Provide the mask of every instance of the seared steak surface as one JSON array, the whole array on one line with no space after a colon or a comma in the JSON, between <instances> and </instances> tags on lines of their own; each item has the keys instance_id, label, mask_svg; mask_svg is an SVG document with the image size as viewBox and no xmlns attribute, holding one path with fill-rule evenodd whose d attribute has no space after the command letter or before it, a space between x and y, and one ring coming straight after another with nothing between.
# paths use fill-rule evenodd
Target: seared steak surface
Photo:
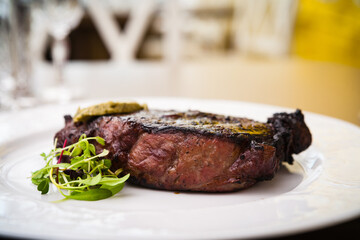
<instances>
[{"instance_id":1,"label":"seared steak surface","mask_svg":"<svg viewBox=\"0 0 360 240\"><path fill-rule=\"evenodd\" d=\"M311 143L311 134L304 121L304 117L300 110L293 113L279 113L268 119L267 124L248 119L193 111L182 112L170 111L143 110L132 114L104 116L96 117L85 123L80 122L74 123L70 115L65 116L65 127L56 134L58 147L62 147L65 140L70 144L76 142L83 132L88 136L99 136L105 139L106 143L104 147L94 143L98 152L105 148L110 151L108 158L112 159L112 169L123 168L125 173L131 173L130 181L136 184L153 188L180 191L224 192L233 191L249 187L259 181L272 179L279 168L282 162L292 163L292 154L305 150Z\"/></svg>"}]
</instances>

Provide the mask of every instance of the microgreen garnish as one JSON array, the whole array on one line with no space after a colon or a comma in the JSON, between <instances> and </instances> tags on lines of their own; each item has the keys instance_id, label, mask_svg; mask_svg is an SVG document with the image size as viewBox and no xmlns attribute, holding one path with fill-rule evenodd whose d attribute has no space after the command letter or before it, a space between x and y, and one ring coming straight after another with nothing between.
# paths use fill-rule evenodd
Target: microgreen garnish
<instances>
[{"instance_id":1,"label":"microgreen garnish","mask_svg":"<svg viewBox=\"0 0 360 240\"><path fill-rule=\"evenodd\" d=\"M44 167L32 173L31 179L33 184L37 185L37 190L44 194L48 193L50 183L54 184L62 195L67 199L83 200L88 201L94 201L104 199L112 196L121 191L126 181L129 177L129 174L121 177L118 177L122 169L115 170L115 173L110 170L111 164L111 160L103 158L108 155L109 151L105 149L97 155L95 145L90 142L94 140L101 145L105 146L105 140L100 137L87 137L84 133L75 144L66 146L66 139L63 148L56 148L52 149L49 154L42 153L41 155L44 159L46 163ZM61 160L66 157L70 161L67 163L62 163ZM62 191L67 190L67 194ZM56 139L55 144L56 147Z\"/></svg>"}]
</instances>

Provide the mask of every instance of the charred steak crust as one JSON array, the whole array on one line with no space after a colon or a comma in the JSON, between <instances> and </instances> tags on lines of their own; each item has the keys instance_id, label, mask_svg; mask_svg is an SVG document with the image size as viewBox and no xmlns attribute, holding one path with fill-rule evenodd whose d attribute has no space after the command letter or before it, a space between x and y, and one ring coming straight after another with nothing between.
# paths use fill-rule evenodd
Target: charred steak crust
<instances>
[{"instance_id":1,"label":"charred steak crust","mask_svg":"<svg viewBox=\"0 0 360 240\"><path fill-rule=\"evenodd\" d=\"M306 125L304 121L304 116L301 111L302 110L297 109L294 113L275 113L272 117L268 119L267 123L273 126L275 133L273 137L274 141L274 146L282 150L283 155L281 158L282 161L285 161L291 164L293 162L292 153L297 154L303 151L310 146L312 141L312 137L310 131Z\"/></svg>"},{"instance_id":2,"label":"charred steak crust","mask_svg":"<svg viewBox=\"0 0 360 240\"><path fill-rule=\"evenodd\" d=\"M83 132L88 136L99 136L104 138L107 144L103 147L94 143L98 152L105 148L111 151L107 157L113 160L112 169L123 168L125 173L131 173L130 181L136 184L153 188L180 191L229 192L249 187L259 181L272 179L279 168L282 162L293 163L292 153L299 153L307 148L311 143L311 134L304 121L304 117L299 109L292 113L275 113L266 123L262 123L247 119L194 111L181 112L169 111L146 110L130 114L105 116L97 117L85 123L78 122L74 123L69 115L65 116L65 127L56 134L57 146L61 148L66 138L69 144L76 142Z\"/></svg>"}]
</instances>

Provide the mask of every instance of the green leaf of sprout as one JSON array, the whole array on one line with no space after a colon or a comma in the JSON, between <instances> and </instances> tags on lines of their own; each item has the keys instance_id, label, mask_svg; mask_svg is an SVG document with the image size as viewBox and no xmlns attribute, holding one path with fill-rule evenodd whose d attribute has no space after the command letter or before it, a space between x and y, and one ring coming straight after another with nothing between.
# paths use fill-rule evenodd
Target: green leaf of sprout
<instances>
[{"instance_id":1,"label":"green leaf of sprout","mask_svg":"<svg viewBox=\"0 0 360 240\"><path fill-rule=\"evenodd\" d=\"M79 156L82 152L82 149L79 147L75 147L72 152L71 155L73 157Z\"/></svg>"},{"instance_id":2,"label":"green leaf of sprout","mask_svg":"<svg viewBox=\"0 0 360 240\"><path fill-rule=\"evenodd\" d=\"M111 191L112 193L112 195L114 195L121 191L123 188L125 184L126 183L121 183L113 186L103 185L102 185L100 189L107 189Z\"/></svg>"},{"instance_id":3,"label":"green leaf of sprout","mask_svg":"<svg viewBox=\"0 0 360 240\"><path fill-rule=\"evenodd\" d=\"M100 144L103 146L105 145L105 140L104 139L100 137L96 137L95 140Z\"/></svg>"},{"instance_id":4,"label":"green leaf of sprout","mask_svg":"<svg viewBox=\"0 0 360 240\"><path fill-rule=\"evenodd\" d=\"M90 148L87 148L83 150L84 159L85 158L90 158L92 155L89 149Z\"/></svg>"},{"instance_id":5,"label":"green leaf of sprout","mask_svg":"<svg viewBox=\"0 0 360 240\"><path fill-rule=\"evenodd\" d=\"M71 154L71 152L65 150L64 152L63 150L63 155L66 155L70 156Z\"/></svg>"},{"instance_id":6,"label":"green leaf of sprout","mask_svg":"<svg viewBox=\"0 0 360 240\"><path fill-rule=\"evenodd\" d=\"M113 178L107 177L103 177L99 183L105 185L109 186L113 186L117 185L121 183L123 183L129 178L130 174L129 174L125 175L125 176L121 178L117 178L111 177Z\"/></svg>"},{"instance_id":7,"label":"green leaf of sprout","mask_svg":"<svg viewBox=\"0 0 360 240\"><path fill-rule=\"evenodd\" d=\"M49 180L47 179L43 179L39 184L37 188L37 190L41 192L41 194L45 194L48 193L49 189Z\"/></svg>"},{"instance_id":8,"label":"green leaf of sprout","mask_svg":"<svg viewBox=\"0 0 360 240\"><path fill-rule=\"evenodd\" d=\"M102 178L100 173L94 177L89 177L83 180L80 180L79 182L89 186L93 186L98 184L101 180Z\"/></svg>"},{"instance_id":9,"label":"green leaf of sprout","mask_svg":"<svg viewBox=\"0 0 360 240\"><path fill-rule=\"evenodd\" d=\"M89 144L89 148L90 152L94 155L96 155L96 150L94 145L93 144Z\"/></svg>"},{"instance_id":10,"label":"green leaf of sprout","mask_svg":"<svg viewBox=\"0 0 360 240\"><path fill-rule=\"evenodd\" d=\"M66 198L78 200L89 201L95 201L105 199L110 197L113 195L111 190L106 189L102 188L98 188L100 189L91 189L87 191L79 192L74 192L71 194L66 196Z\"/></svg>"},{"instance_id":11,"label":"green leaf of sprout","mask_svg":"<svg viewBox=\"0 0 360 240\"><path fill-rule=\"evenodd\" d=\"M35 171L32 175L31 180L33 184L38 185L45 179L48 178L48 170L46 169L41 169L37 171Z\"/></svg>"},{"instance_id":12,"label":"green leaf of sprout","mask_svg":"<svg viewBox=\"0 0 360 240\"><path fill-rule=\"evenodd\" d=\"M87 145L85 141L83 142L81 142L80 141L79 146L83 151L86 150L87 150Z\"/></svg>"},{"instance_id":13,"label":"green leaf of sprout","mask_svg":"<svg viewBox=\"0 0 360 240\"><path fill-rule=\"evenodd\" d=\"M111 166L112 162L110 159L109 159L103 159L104 165L108 170Z\"/></svg>"}]
</instances>

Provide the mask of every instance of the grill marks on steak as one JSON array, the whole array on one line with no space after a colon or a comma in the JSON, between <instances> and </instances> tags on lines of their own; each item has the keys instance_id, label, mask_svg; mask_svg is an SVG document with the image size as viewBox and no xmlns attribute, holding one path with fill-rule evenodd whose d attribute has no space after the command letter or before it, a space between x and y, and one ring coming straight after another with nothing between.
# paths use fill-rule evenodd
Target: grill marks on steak
<instances>
[{"instance_id":1,"label":"grill marks on steak","mask_svg":"<svg viewBox=\"0 0 360 240\"><path fill-rule=\"evenodd\" d=\"M131 174L131 179L133 183L153 188L181 191L227 192L249 187L259 181L271 179L279 168L281 162L285 161L292 163L291 153L298 153L307 148L311 143L311 135L304 122L302 114L300 110L290 114L285 113L275 114L266 124L243 118L229 117L195 111L182 112L170 111L142 111L132 114L97 117L86 123L74 123L70 116L66 116L66 126L55 135L58 140L58 146L62 146L65 139L70 143L76 142L83 132L88 136L99 136L104 138L106 142L105 148L110 151L108 156L113 162L112 169L122 168ZM98 152L102 152L102 146L95 144Z\"/></svg>"}]
</instances>

